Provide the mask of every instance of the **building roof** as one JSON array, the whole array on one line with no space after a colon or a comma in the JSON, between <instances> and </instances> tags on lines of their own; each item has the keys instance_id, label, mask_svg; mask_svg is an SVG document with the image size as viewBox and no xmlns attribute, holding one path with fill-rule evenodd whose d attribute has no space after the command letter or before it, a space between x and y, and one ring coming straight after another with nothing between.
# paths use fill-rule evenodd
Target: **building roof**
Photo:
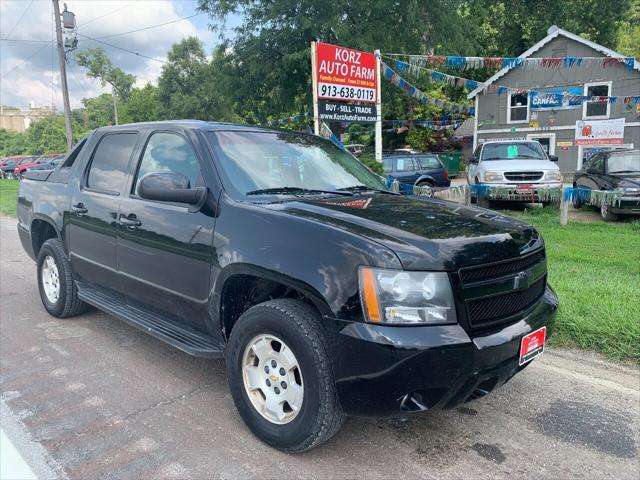
<instances>
[{"instance_id":1,"label":"building roof","mask_svg":"<svg viewBox=\"0 0 640 480\"><path fill-rule=\"evenodd\" d=\"M562 36L583 44L609 57L618 58L626 58L625 56L601 45L553 25L548 30L548 35L534 45L517 58L528 58L556 38ZM484 89L487 85L491 84L508 73L512 67L504 67L474 90L468 94L469 100L473 98ZM640 71L640 62L636 60L633 65L634 69Z\"/></svg>"}]
</instances>

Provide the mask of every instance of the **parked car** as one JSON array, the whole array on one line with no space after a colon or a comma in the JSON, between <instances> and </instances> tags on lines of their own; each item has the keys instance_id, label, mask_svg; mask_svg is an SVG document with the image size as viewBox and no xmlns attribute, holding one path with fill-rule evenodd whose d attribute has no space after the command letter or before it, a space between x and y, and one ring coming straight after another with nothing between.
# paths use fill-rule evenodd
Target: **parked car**
<instances>
[{"instance_id":1,"label":"parked car","mask_svg":"<svg viewBox=\"0 0 640 480\"><path fill-rule=\"evenodd\" d=\"M4 178L12 179L17 178L14 173L15 170L19 165L31 162L36 157L30 156L16 156L12 157L8 157L0 169Z\"/></svg>"},{"instance_id":2,"label":"parked car","mask_svg":"<svg viewBox=\"0 0 640 480\"><path fill-rule=\"evenodd\" d=\"M350 152L353 156L359 157L364 151L366 147L366 145L362 144L348 144L350 145L345 145L346 150Z\"/></svg>"},{"instance_id":3,"label":"parked car","mask_svg":"<svg viewBox=\"0 0 640 480\"><path fill-rule=\"evenodd\" d=\"M27 168L23 175L23 177L27 172L45 170L51 170L55 169L60 162L64 159L64 154L56 154L52 155L42 163L31 166Z\"/></svg>"},{"instance_id":4,"label":"parked car","mask_svg":"<svg viewBox=\"0 0 640 480\"><path fill-rule=\"evenodd\" d=\"M190 354L225 359L230 391L239 413L250 429L266 443L287 452L300 452L321 444L336 433L347 415L394 416L451 407L484 395L505 383L544 350L545 339L558 307L558 299L548 284L544 240L532 226L515 219L444 200L402 196L386 189L382 180L351 155L320 137L282 130L195 121L174 121L99 128L82 141L53 172L28 172L18 191L18 233L25 251L37 262L37 281L43 306L51 315L62 318L81 314L88 303Z\"/></svg>"},{"instance_id":5,"label":"parked car","mask_svg":"<svg viewBox=\"0 0 640 480\"><path fill-rule=\"evenodd\" d=\"M557 189L562 187L562 175L557 164L558 157L552 155L548 155L539 142L535 141L513 140L492 140L479 145L468 162L467 179L469 185L476 184L481 185L511 187L508 199L500 199L516 202L539 202L544 189ZM480 206L489 208L493 199L490 195L489 197L476 198ZM550 201L544 201L543 205L550 205Z\"/></svg>"},{"instance_id":6,"label":"parked car","mask_svg":"<svg viewBox=\"0 0 640 480\"><path fill-rule=\"evenodd\" d=\"M385 175L389 175L401 182L418 186L441 187L450 187L450 181L447 170L436 154L408 153L392 153L383 156L383 167Z\"/></svg>"},{"instance_id":7,"label":"parked car","mask_svg":"<svg viewBox=\"0 0 640 480\"><path fill-rule=\"evenodd\" d=\"M575 173L574 187L596 190L615 191L623 193L620 204L615 206L603 205L600 208L602 218L606 221L615 221L622 215L640 215L640 149L635 149L600 152L585 162L580 170ZM576 207L580 208L582 206L579 202Z\"/></svg>"},{"instance_id":8,"label":"parked car","mask_svg":"<svg viewBox=\"0 0 640 480\"><path fill-rule=\"evenodd\" d=\"M36 157L31 157L31 160L26 160L22 161L18 164L14 170L14 177L21 179L26 171L30 168L38 165L47 163L58 156L61 156L61 154L46 154Z\"/></svg>"}]
</instances>

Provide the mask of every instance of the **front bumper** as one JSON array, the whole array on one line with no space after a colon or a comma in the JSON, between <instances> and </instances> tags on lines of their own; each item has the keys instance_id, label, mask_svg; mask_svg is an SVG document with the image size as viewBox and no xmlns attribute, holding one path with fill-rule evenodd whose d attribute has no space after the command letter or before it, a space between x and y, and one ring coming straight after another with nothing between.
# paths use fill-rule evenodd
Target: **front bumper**
<instances>
[{"instance_id":1,"label":"front bumper","mask_svg":"<svg viewBox=\"0 0 640 480\"><path fill-rule=\"evenodd\" d=\"M640 196L624 196L620 199L620 203L612 208L612 212L616 214L623 215L640 215Z\"/></svg>"},{"instance_id":2,"label":"front bumper","mask_svg":"<svg viewBox=\"0 0 640 480\"><path fill-rule=\"evenodd\" d=\"M461 325L413 327L398 327L356 323L350 323L339 331L334 341L334 372L341 405L346 414L361 416L402 416L409 412L450 408L483 395L500 386L529 364L518 366L520 338L545 325L551 330L559 303L554 292L548 287L535 308L519 321L495 331L470 337Z\"/></svg>"},{"instance_id":3,"label":"front bumper","mask_svg":"<svg viewBox=\"0 0 640 480\"><path fill-rule=\"evenodd\" d=\"M529 183L523 182L521 183L484 183L490 187L500 187L500 192L496 194L489 190L487 198L491 200L525 202L536 202L547 201L548 196L550 191L556 191L560 192L562 188L562 183ZM523 185L531 185L532 191L524 191L517 189Z\"/></svg>"}]
</instances>

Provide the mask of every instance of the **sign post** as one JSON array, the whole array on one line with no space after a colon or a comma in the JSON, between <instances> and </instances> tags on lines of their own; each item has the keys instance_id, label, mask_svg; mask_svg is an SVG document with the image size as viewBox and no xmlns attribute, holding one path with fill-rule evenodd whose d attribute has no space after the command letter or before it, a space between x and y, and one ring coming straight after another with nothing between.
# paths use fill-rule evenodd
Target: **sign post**
<instances>
[{"instance_id":1,"label":"sign post","mask_svg":"<svg viewBox=\"0 0 640 480\"><path fill-rule=\"evenodd\" d=\"M317 76L317 42L312 40L311 45L311 51L312 73L312 84L313 106L314 133L316 136L320 134L320 122L318 108L318 99Z\"/></svg>"},{"instance_id":2,"label":"sign post","mask_svg":"<svg viewBox=\"0 0 640 480\"><path fill-rule=\"evenodd\" d=\"M376 88L377 92L376 99L376 112L375 135L375 160L380 163L382 163L382 110L381 87L381 69L380 50L375 50L376 62Z\"/></svg>"}]
</instances>

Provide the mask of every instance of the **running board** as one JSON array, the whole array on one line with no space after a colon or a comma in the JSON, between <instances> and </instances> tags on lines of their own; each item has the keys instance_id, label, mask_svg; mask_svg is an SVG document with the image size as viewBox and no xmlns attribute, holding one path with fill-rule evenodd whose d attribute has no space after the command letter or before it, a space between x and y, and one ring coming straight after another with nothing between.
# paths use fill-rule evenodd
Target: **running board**
<instances>
[{"instance_id":1,"label":"running board","mask_svg":"<svg viewBox=\"0 0 640 480\"><path fill-rule=\"evenodd\" d=\"M131 305L124 297L92 287L86 284L77 282L78 295L81 300L179 349L193 356L213 358L222 358L222 349L207 335L175 322L143 308Z\"/></svg>"}]
</instances>

